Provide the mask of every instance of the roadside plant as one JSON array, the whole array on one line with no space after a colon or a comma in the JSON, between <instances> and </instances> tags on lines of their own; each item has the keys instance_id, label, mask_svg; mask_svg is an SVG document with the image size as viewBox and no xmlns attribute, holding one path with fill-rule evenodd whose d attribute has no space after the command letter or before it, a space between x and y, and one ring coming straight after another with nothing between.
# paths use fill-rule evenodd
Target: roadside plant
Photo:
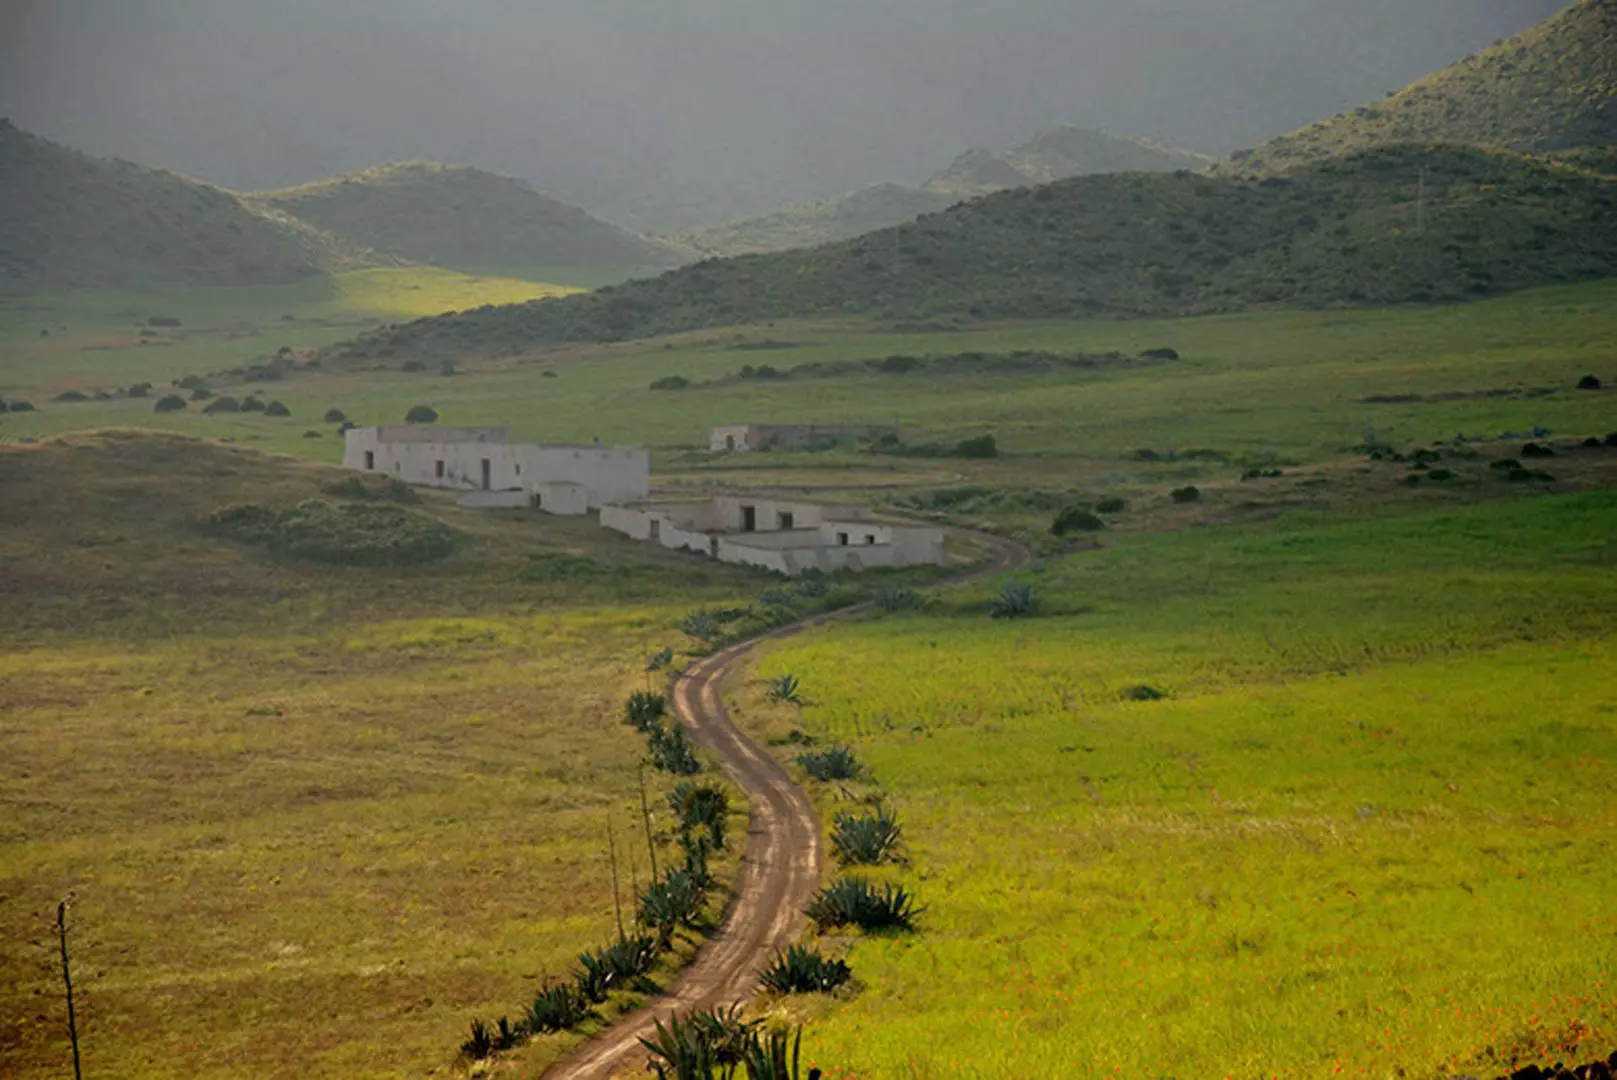
<instances>
[{"instance_id":1,"label":"roadside plant","mask_svg":"<svg viewBox=\"0 0 1617 1080\"><path fill-rule=\"evenodd\" d=\"M649 885L640 898L638 917L640 924L655 932L661 945L665 945L672 937L679 925L694 926L703 906L704 896L700 885L691 873L683 869L668 872L662 879Z\"/></svg>"},{"instance_id":2,"label":"roadside plant","mask_svg":"<svg viewBox=\"0 0 1617 1080\"><path fill-rule=\"evenodd\" d=\"M756 1023L743 1020L740 1005L726 1010L700 1010L689 1013L683 1019L677 1014L670 1015L667 1026L658 1019L653 1037L640 1039L641 1043L653 1056L651 1066L661 1080L711 1080L732 1077L756 1040L755 1033Z\"/></svg>"},{"instance_id":3,"label":"roadside plant","mask_svg":"<svg viewBox=\"0 0 1617 1080\"><path fill-rule=\"evenodd\" d=\"M914 905L914 896L899 886L887 883L879 889L867 879L845 875L819 891L805 913L821 929L853 925L865 930L899 929L912 931L914 918L922 911Z\"/></svg>"},{"instance_id":4,"label":"roadside plant","mask_svg":"<svg viewBox=\"0 0 1617 1080\"><path fill-rule=\"evenodd\" d=\"M687 614L681 621L679 625L680 630L688 636L709 644L718 639L723 633L723 627L719 620L710 612L704 609L698 609Z\"/></svg>"},{"instance_id":5,"label":"roadside plant","mask_svg":"<svg viewBox=\"0 0 1617 1080\"><path fill-rule=\"evenodd\" d=\"M815 780L828 781L850 780L859 776L863 769L850 747L838 744L819 751L810 751L798 756L795 761Z\"/></svg>"},{"instance_id":6,"label":"roadside plant","mask_svg":"<svg viewBox=\"0 0 1617 1080\"><path fill-rule=\"evenodd\" d=\"M1064 536L1074 532L1097 531L1107 528L1105 523L1094 511L1082 506L1074 505L1063 509L1053 520L1049 531L1055 536Z\"/></svg>"},{"instance_id":7,"label":"roadside plant","mask_svg":"<svg viewBox=\"0 0 1617 1080\"><path fill-rule=\"evenodd\" d=\"M657 958L657 941L650 936L636 935L622 938L605 947L578 955L579 968L575 975L575 982L581 995L593 1003L604 1001L608 992L651 970Z\"/></svg>"},{"instance_id":8,"label":"roadside plant","mask_svg":"<svg viewBox=\"0 0 1617 1080\"><path fill-rule=\"evenodd\" d=\"M794 1032L784 1028L772 1029L761 1037L755 1033L749 1042L744 1060L748 1080L799 1080L801 1030L801 1026ZM819 1080L821 1071L811 1066L805 1080Z\"/></svg>"},{"instance_id":9,"label":"roadside plant","mask_svg":"<svg viewBox=\"0 0 1617 1080\"><path fill-rule=\"evenodd\" d=\"M666 712L666 700L663 695L648 692L636 691L629 698L626 704L626 722L643 734L650 734L661 729L661 718Z\"/></svg>"},{"instance_id":10,"label":"roadside plant","mask_svg":"<svg viewBox=\"0 0 1617 1080\"><path fill-rule=\"evenodd\" d=\"M800 685L799 680L793 675L788 673L770 681L767 693L768 700L774 703L787 703L801 705L802 701L799 695Z\"/></svg>"},{"instance_id":11,"label":"roadside plant","mask_svg":"<svg viewBox=\"0 0 1617 1080\"><path fill-rule=\"evenodd\" d=\"M902 828L893 812L883 806L878 806L874 811L861 814L841 810L834 816L831 834L832 844L843 864L879 864L893 859L901 837Z\"/></svg>"},{"instance_id":12,"label":"roadside plant","mask_svg":"<svg viewBox=\"0 0 1617 1080\"><path fill-rule=\"evenodd\" d=\"M674 657L674 651L672 647L666 647L647 658L645 670L649 672L657 672L665 669L671 664Z\"/></svg>"},{"instance_id":13,"label":"roadside plant","mask_svg":"<svg viewBox=\"0 0 1617 1080\"><path fill-rule=\"evenodd\" d=\"M1005 585L990 607L991 617L998 619L1006 619L1024 617L1032 613L1034 605L1033 587L1024 583L1012 583Z\"/></svg>"},{"instance_id":14,"label":"roadside plant","mask_svg":"<svg viewBox=\"0 0 1617 1080\"><path fill-rule=\"evenodd\" d=\"M701 765L695 755L694 748L681 725L677 723L666 729L659 726L648 733L648 746L652 765L661 771L675 775L693 775L701 771Z\"/></svg>"},{"instance_id":15,"label":"roadside plant","mask_svg":"<svg viewBox=\"0 0 1617 1080\"><path fill-rule=\"evenodd\" d=\"M761 982L766 989L779 994L810 993L827 993L846 983L851 976L849 965L840 959L828 960L816 949L794 945L783 951L777 951L772 962L761 975Z\"/></svg>"},{"instance_id":16,"label":"roadside plant","mask_svg":"<svg viewBox=\"0 0 1617 1080\"><path fill-rule=\"evenodd\" d=\"M679 822L681 831L686 834L700 828L706 830L714 848L721 850L725 847L727 818L729 807L728 796L724 789L714 785L680 781L668 796L668 803Z\"/></svg>"},{"instance_id":17,"label":"roadside plant","mask_svg":"<svg viewBox=\"0 0 1617 1080\"><path fill-rule=\"evenodd\" d=\"M913 589L885 587L875 593L874 603L881 611L893 612L920 607L922 602L920 594Z\"/></svg>"},{"instance_id":18,"label":"roadside plant","mask_svg":"<svg viewBox=\"0 0 1617 1080\"><path fill-rule=\"evenodd\" d=\"M480 1018L474 1018L470 1024L470 1036L461 1046L461 1054L470 1061L482 1061L517 1044L525 1034L521 1024L514 1025L503 1015L492 1028Z\"/></svg>"},{"instance_id":19,"label":"roadside plant","mask_svg":"<svg viewBox=\"0 0 1617 1080\"><path fill-rule=\"evenodd\" d=\"M562 983L553 983L539 991L528 1008L524 1023L529 1032L535 1034L556 1032L570 1029L582 1021L589 1011L589 1003L583 993L573 985Z\"/></svg>"}]
</instances>

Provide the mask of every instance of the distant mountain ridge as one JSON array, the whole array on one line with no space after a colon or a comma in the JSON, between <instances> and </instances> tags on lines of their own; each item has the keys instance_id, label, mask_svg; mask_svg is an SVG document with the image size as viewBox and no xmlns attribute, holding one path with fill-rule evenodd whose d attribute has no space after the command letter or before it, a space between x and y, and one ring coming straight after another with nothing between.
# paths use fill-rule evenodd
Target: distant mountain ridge
<instances>
[{"instance_id":1,"label":"distant mountain ridge","mask_svg":"<svg viewBox=\"0 0 1617 1080\"><path fill-rule=\"evenodd\" d=\"M165 171L84 154L22 131L0 119L0 295L48 291L144 289L156 286L282 284L342 270L414 262L466 270L513 270L532 267L662 268L686 261L687 254L673 245L636 236L542 194L519 180L471 168L425 163L391 165L281 191L234 193Z\"/></svg>"},{"instance_id":2,"label":"distant mountain ridge","mask_svg":"<svg viewBox=\"0 0 1617 1080\"><path fill-rule=\"evenodd\" d=\"M582 209L547 197L522 180L469 167L423 162L390 164L289 189L244 195L248 205L272 208L376 250L416 262L466 270L532 266L584 266L667 267L685 260L681 251L668 244L643 238L592 217Z\"/></svg>"},{"instance_id":3,"label":"distant mountain ridge","mask_svg":"<svg viewBox=\"0 0 1617 1080\"><path fill-rule=\"evenodd\" d=\"M1617 180L1536 160L1467 148L1394 145L1298 168L1286 178L1221 177L1198 174L1102 174L984 196L900 226L813 249L705 261L661 276L579 296L422 320L362 338L347 349L355 357L465 355L560 342L617 340L798 317L862 315L900 321L1166 316L1223 312L1259 305L1324 306L1461 300L1533 286L1617 274Z\"/></svg>"},{"instance_id":4,"label":"distant mountain ridge","mask_svg":"<svg viewBox=\"0 0 1617 1080\"><path fill-rule=\"evenodd\" d=\"M363 263L366 255L346 245L252 213L228 192L167 172L79 153L26 133L0 119L0 293L58 290L134 288L154 284L233 285L289 283L318 274L348 262Z\"/></svg>"},{"instance_id":5,"label":"distant mountain ridge","mask_svg":"<svg viewBox=\"0 0 1617 1080\"><path fill-rule=\"evenodd\" d=\"M1233 156L1228 168L1263 173L1279 173L1333 156L1393 142L1431 142L1550 155L1617 146L1617 0L1582 0L1552 18L1415 83L1382 101L1368 104Z\"/></svg>"},{"instance_id":6,"label":"distant mountain ridge","mask_svg":"<svg viewBox=\"0 0 1617 1080\"><path fill-rule=\"evenodd\" d=\"M682 238L694 249L708 255L730 255L784 250L836 241L908 221L923 214L939 211L965 198L1084 175L1119 171L1161 172L1208 167L1215 160L1193 152L1164 147L1146 140L1099 131L1062 126L1044 131L1030 141L1000 155L985 149L971 149L958 156L946 169L919 186L878 184L829 200L701 230Z\"/></svg>"}]
</instances>

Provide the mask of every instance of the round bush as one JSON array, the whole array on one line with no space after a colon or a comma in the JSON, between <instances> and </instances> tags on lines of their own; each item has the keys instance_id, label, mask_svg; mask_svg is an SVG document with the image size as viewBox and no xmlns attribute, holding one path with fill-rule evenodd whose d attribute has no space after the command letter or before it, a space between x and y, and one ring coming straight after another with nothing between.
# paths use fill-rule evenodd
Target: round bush
<instances>
[{"instance_id":1,"label":"round bush","mask_svg":"<svg viewBox=\"0 0 1617 1080\"><path fill-rule=\"evenodd\" d=\"M1074 532L1097 531L1106 528L1105 522L1089 509L1075 504L1063 510L1055 517L1050 528L1051 533L1057 536L1064 536Z\"/></svg>"},{"instance_id":2,"label":"round bush","mask_svg":"<svg viewBox=\"0 0 1617 1080\"><path fill-rule=\"evenodd\" d=\"M265 416L288 417L291 415L289 408L280 401L271 401L265 408Z\"/></svg>"},{"instance_id":3,"label":"round bush","mask_svg":"<svg viewBox=\"0 0 1617 1080\"><path fill-rule=\"evenodd\" d=\"M327 410L323 418L325 422L342 424L346 422L347 418L342 410L334 407Z\"/></svg>"},{"instance_id":4,"label":"round bush","mask_svg":"<svg viewBox=\"0 0 1617 1080\"><path fill-rule=\"evenodd\" d=\"M179 411L186 409L187 403L185 399L178 395L171 394L159 399L154 405L154 411L160 413L167 413Z\"/></svg>"},{"instance_id":5,"label":"round bush","mask_svg":"<svg viewBox=\"0 0 1617 1080\"><path fill-rule=\"evenodd\" d=\"M1201 491L1196 487L1192 485L1172 490L1171 496L1174 502L1182 504L1199 502L1201 498Z\"/></svg>"},{"instance_id":6,"label":"round bush","mask_svg":"<svg viewBox=\"0 0 1617 1080\"><path fill-rule=\"evenodd\" d=\"M410 408L405 417L405 422L413 424L428 424L435 423L439 418L438 412L429 405L417 405Z\"/></svg>"}]
</instances>

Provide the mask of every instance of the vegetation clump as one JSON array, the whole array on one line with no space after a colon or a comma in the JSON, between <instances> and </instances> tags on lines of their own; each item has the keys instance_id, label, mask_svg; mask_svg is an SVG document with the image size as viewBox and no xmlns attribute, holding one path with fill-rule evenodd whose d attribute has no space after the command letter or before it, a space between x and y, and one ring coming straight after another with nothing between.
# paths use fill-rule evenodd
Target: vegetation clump
<instances>
[{"instance_id":1,"label":"vegetation clump","mask_svg":"<svg viewBox=\"0 0 1617 1080\"><path fill-rule=\"evenodd\" d=\"M761 976L761 984L768 990L781 995L804 993L829 993L846 983L851 977L851 970L845 961L838 959L828 959L818 950L796 944L783 951L779 951Z\"/></svg>"},{"instance_id":2,"label":"vegetation clump","mask_svg":"<svg viewBox=\"0 0 1617 1080\"><path fill-rule=\"evenodd\" d=\"M429 405L419 404L410 408L405 415L405 422L409 424L433 424L440 418L438 412Z\"/></svg>"},{"instance_id":3,"label":"vegetation clump","mask_svg":"<svg viewBox=\"0 0 1617 1080\"><path fill-rule=\"evenodd\" d=\"M877 591L873 601L878 609L888 612L916 609L922 606L923 598L915 589L884 587Z\"/></svg>"},{"instance_id":4,"label":"vegetation clump","mask_svg":"<svg viewBox=\"0 0 1617 1080\"><path fill-rule=\"evenodd\" d=\"M1025 617L1032 614L1035 604L1035 597L1031 586L1024 583L1012 583L1004 586L990 606L991 617L998 619L1011 619Z\"/></svg>"},{"instance_id":5,"label":"vegetation clump","mask_svg":"<svg viewBox=\"0 0 1617 1080\"><path fill-rule=\"evenodd\" d=\"M352 565L414 565L443 559L455 550L462 537L456 531L436 521L392 505L334 504L313 498L290 508L278 509L255 504L239 504L222 508L203 517L203 527L216 535L266 547L275 552L321 562Z\"/></svg>"},{"instance_id":6,"label":"vegetation clump","mask_svg":"<svg viewBox=\"0 0 1617 1080\"><path fill-rule=\"evenodd\" d=\"M1171 493L1171 499L1177 504L1185 504L1199 502L1202 494L1199 488L1193 485L1174 489Z\"/></svg>"},{"instance_id":7,"label":"vegetation clump","mask_svg":"<svg viewBox=\"0 0 1617 1080\"><path fill-rule=\"evenodd\" d=\"M158 413L168 413L181 411L187 408L187 400L179 395L171 394L158 399L154 405L154 411Z\"/></svg>"},{"instance_id":8,"label":"vegetation clump","mask_svg":"<svg viewBox=\"0 0 1617 1080\"><path fill-rule=\"evenodd\" d=\"M419 496L411 486L395 477L372 474L349 474L340 479L323 483L320 490L325 494L337 498L369 502L383 502L407 505L419 503Z\"/></svg>"},{"instance_id":9,"label":"vegetation clump","mask_svg":"<svg viewBox=\"0 0 1617 1080\"><path fill-rule=\"evenodd\" d=\"M289 417L291 414L290 409L282 402L276 400L268 403L265 407L265 416L282 417Z\"/></svg>"},{"instance_id":10,"label":"vegetation clump","mask_svg":"<svg viewBox=\"0 0 1617 1080\"><path fill-rule=\"evenodd\" d=\"M204 414L211 415L222 413L234 413L240 411L240 404L234 396L228 395L221 395L208 403L203 410Z\"/></svg>"},{"instance_id":11,"label":"vegetation clump","mask_svg":"<svg viewBox=\"0 0 1617 1080\"><path fill-rule=\"evenodd\" d=\"M726 846L729 802L727 793L719 786L681 781L668 796L669 805L676 817L682 834L691 834L699 829L705 832L714 850L721 850Z\"/></svg>"},{"instance_id":12,"label":"vegetation clump","mask_svg":"<svg viewBox=\"0 0 1617 1080\"><path fill-rule=\"evenodd\" d=\"M328 409L323 416L324 421L330 423L344 423L347 419L345 414L341 409L333 407Z\"/></svg>"},{"instance_id":13,"label":"vegetation clump","mask_svg":"<svg viewBox=\"0 0 1617 1080\"><path fill-rule=\"evenodd\" d=\"M641 733L648 735L662 727L661 719L667 712L667 701L663 695L644 691L635 691L629 698L626 704L626 722Z\"/></svg>"},{"instance_id":14,"label":"vegetation clump","mask_svg":"<svg viewBox=\"0 0 1617 1080\"><path fill-rule=\"evenodd\" d=\"M786 673L770 681L766 696L771 703L786 703L798 705L802 704L799 681L795 675Z\"/></svg>"},{"instance_id":15,"label":"vegetation clump","mask_svg":"<svg viewBox=\"0 0 1617 1080\"><path fill-rule=\"evenodd\" d=\"M901 838L902 830L895 814L884 806L878 806L874 810L860 814L841 810L834 817L831 832L832 845L843 863L874 865L893 860Z\"/></svg>"},{"instance_id":16,"label":"vegetation clump","mask_svg":"<svg viewBox=\"0 0 1617 1080\"><path fill-rule=\"evenodd\" d=\"M671 375L656 379L650 383L649 389L656 391L682 390L690 387L691 383L688 378L678 375Z\"/></svg>"},{"instance_id":17,"label":"vegetation clump","mask_svg":"<svg viewBox=\"0 0 1617 1080\"><path fill-rule=\"evenodd\" d=\"M676 775L693 775L701 771L701 766L695 755L694 748L681 724L676 723L665 729L660 726L648 733L648 748L653 766L661 771Z\"/></svg>"},{"instance_id":18,"label":"vegetation clump","mask_svg":"<svg viewBox=\"0 0 1617 1080\"><path fill-rule=\"evenodd\" d=\"M839 744L828 747L823 750L807 752L798 756L795 761L812 778L819 781L838 781L854 779L862 773L862 767L851 748Z\"/></svg>"},{"instance_id":19,"label":"vegetation clump","mask_svg":"<svg viewBox=\"0 0 1617 1080\"><path fill-rule=\"evenodd\" d=\"M1084 506L1072 505L1061 511L1051 523L1050 532L1057 536L1064 536L1076 532L1091 532L1106 529L1106 523L1095 512Z\"/></svg>"},{"instance_id":20,"label":"vegetation clump","mask_svg":"<svg viewBox=\"0 0 1617 1080\"><path fill-rule=\"evenodd\" d=\"M867 931L895 929L913 931L915 918L922 910L915 905L915 897L900 886L888 883L879 888L867 879L855 876L843 876L819 891L807 909L807 916L822 930L851 925Z\"/></svg>"}]
</instances>

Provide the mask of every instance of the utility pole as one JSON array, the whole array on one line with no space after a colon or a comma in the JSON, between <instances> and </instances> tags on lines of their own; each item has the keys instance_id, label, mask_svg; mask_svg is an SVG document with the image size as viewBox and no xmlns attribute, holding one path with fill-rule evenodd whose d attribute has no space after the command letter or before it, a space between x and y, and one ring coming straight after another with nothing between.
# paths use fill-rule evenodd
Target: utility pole
<instances>
[{"instance_id":1,"label":"utility pole","mask_svg":"<svg viewBox=\"0 0 1617 1080\"><path fill-rule=\"evenodd\" d=\"M72 1048L75 1080L82 1080L80 1055L70 969L66 922L65 918L68 902L65 898L58 905L56 921L56 931L58 936L67 1007L69 1032Z\"/></svg>"}]
</instances>

